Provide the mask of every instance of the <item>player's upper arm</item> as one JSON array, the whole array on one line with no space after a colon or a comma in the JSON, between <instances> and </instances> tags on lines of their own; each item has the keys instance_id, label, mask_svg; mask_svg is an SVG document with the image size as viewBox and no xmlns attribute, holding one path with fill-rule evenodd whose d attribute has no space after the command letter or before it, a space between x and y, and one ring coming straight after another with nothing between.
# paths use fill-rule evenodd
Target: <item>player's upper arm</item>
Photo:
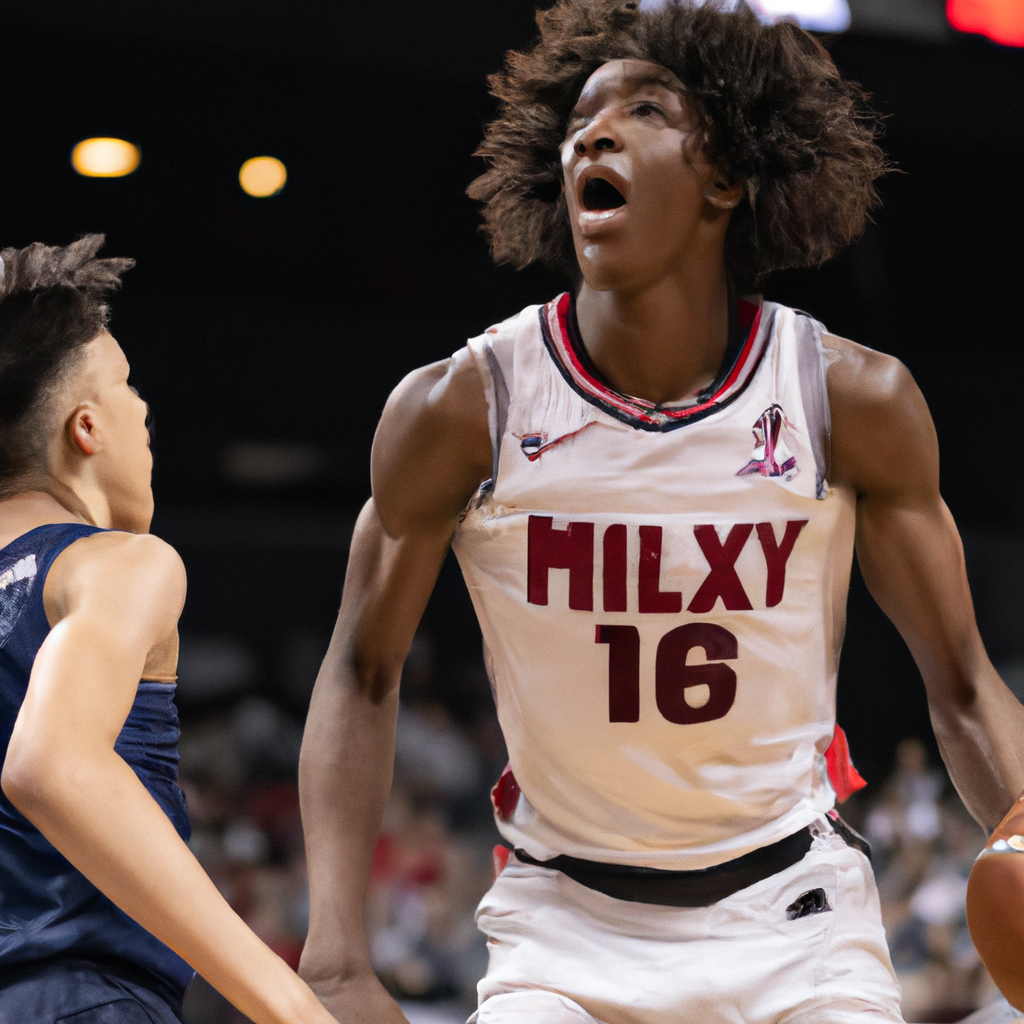
<instances>
[{"instance_id":1,"label":"player's upper arm","mask_svg":"<svg viewBox=\"0 0 1024 1024\"><path fill-rule=\"evenodd\" d=\"M462 349L449 359L420 368L407 376L397 387L388 400L375 437L372 455L372 479L375 508L386 534L396 538L410 532L449 531L480 484L490 475L492 455L484 382L467 349Z\"/></svg>"},{"instance_id":2,"label":"player's upper arm","mask_svg":"<svg viewBox=\"0 0 1024 1024\"><path fill-rule=\"evenodd\" d=\"M186 583L185 570L179 555L169 544L152 535L136 535L114 531L81 539L64 550L51 567L44 590L44 605L51 627L70 617L88 618L101 635L117 635L126 647L143 648L143 655L174 632L184 603Z\"/></svg>"},{"instance_id":3,"label":"player's upper arm","mask_svg":"<svg viewBox=\"0 0 1024 1024\"><path fill-rule=\"evenodd\" d=\"M970 701L970 682L987 663L975 625L960 540L951 516L940 495L937 438L925 401L907 370L896 360L837 338L825 341L835 356L829 374L829 392L832 409L834 478L857 492L856 552L869 591L906 640L931 694L942 692L941 707L933 708L933 720L953 707L949 694Z\"/></svg>"},{"instance_id":4,"label":"player's upper arm","mask_svg":"<svg viewBox=\"0 0 1024 1024\"><path fill-rule=\"evenodd\" d=\"M893 357L827 334L823 339L829 361L828 388L832 425L831 445L833 482L852 488L860 498L875 498L903 503L934 502L939 500L938 446L934 426L923 395L904 364Z\"/></svg>"},{"instance_id":5,"label":"player's upper arm","mask_svg":"<svg viewBox=\"0 0 1024 1024\"><path fill-rule=\"evenodd\" d=\"M96 744L111 749L129 712L150 651L173 636L184 599L186 578L180 558L170 546L154 537L111 532L75 541L53 562L44 589L44 606L52 626L35 659L26 695L13 731L4 772L4 787L36 788L47 773L56 770L56 761Z\"/></svg>"},{"instance_id":6,"label":"player's upper arm","mask_svg":"<svg viewBox=\"0 0 1024 1024\"><path fill-rule=\"evenodd\" d=\"M354 531L338 625L320 677L352 679L377 703L394 690L412 639L446 553L456 521L483 480L490 476L492 456L483 379L465 348L450 359L423 367L406 376L389 398L376 434L372 454L373 496L360 515Z\"/></svg>"}]
</instances>

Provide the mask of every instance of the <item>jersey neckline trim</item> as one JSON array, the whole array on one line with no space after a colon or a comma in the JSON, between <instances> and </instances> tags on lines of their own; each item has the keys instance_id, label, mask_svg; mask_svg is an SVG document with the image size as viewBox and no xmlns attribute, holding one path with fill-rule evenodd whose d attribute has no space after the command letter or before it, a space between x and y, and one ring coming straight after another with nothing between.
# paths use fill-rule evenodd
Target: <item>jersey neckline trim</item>
<instances>
[{"instance_id":1,"label":"jersey neckline trim","mask_svg":"<svg viewBox=\"0 0 1024 1024\"><path fill-rule=\"evenodd\" d=\"M646 431L667 431L698 421L731 403L747 388L767 347L767 332L760 331L763 305L738 298L736 303L743 339L736 348L727 351L722 367L714 383L692 400L661 405L622 394L600 380L575 327L574 301L570 293L564 293L540 308L539 316L543 340L552 359L569 386L586 401L622 422Z\"/></svg>"},{"instance_id":2,"label":"jersey neckline trim","mask_svg":"<svg viewBox=\"0 0 1024 1024\"><path fill-rule=\"evenodd\" d=\"M79 522L54 522L41 524L28 530L12 539L5 545L0 548L0 560L4 557L10 548L26 543L28 539L38 532L63 528L83 528L88 531L99 532L117 532Z\"/></svg>"}]
</instances>

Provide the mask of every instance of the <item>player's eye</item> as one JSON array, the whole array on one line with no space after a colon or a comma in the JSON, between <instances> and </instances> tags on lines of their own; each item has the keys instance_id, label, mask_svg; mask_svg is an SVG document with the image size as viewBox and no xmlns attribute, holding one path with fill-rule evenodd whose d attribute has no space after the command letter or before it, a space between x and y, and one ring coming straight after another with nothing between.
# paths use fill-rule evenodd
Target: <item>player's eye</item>
<instances>
[{"instance_id":1,"label":"player's eye","mask_svg":"<svg viewBox=\"0 0 1024 1024\"><path fill-rule=\"evenodd\" d=\"M632 113L637 116L646 117L653 115L661 114L662 110L658 105L648 102L642 102L633 107Z\"/></svg>"},{"instance_id":2,"label":"player's eye","mask_svg":"<svg viewBox=\"0 0 1024 1024\"><path fill-rule=\"evenodd\" d=\"M567 138L584 126L587 120L583 115L573 112L569 118L565 128L565 134Z\"/></svg>"}]
</instances>

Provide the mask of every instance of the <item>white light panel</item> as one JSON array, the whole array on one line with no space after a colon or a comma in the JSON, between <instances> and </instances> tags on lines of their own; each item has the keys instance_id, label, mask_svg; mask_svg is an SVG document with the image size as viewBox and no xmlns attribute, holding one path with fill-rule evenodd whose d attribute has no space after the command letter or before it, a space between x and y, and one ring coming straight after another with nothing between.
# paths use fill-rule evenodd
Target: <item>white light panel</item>
<instances>
[{"instance_id":1,"label":"white light panel","mask_svg":"<svg viewBox=\"0 0 1024 1024\"><path fill-rule=\"evenodd\" d=\"M839 32L848 29L852 20L848 0L750 0L749 4L764 20L775 21L790 19L797 21L805 29L824 32Z\"/></svg>"},{"instance_id":2,"label":"white light panel","mask_svg":"<svg viewBox=\"0 0 1024 1024\"><path fill-rule=\"evenodd\" d=\"M725 0L722 6L727 10L733 10L741 6L748 6L765 22L771 23L783 20L793 20L805 28L813 31L834 32L843 31L850 26L851 16L848 0ZM641 0L640 6L641 10L651 10L664 6L666 0Z\"/></svg>"}]
</instances>

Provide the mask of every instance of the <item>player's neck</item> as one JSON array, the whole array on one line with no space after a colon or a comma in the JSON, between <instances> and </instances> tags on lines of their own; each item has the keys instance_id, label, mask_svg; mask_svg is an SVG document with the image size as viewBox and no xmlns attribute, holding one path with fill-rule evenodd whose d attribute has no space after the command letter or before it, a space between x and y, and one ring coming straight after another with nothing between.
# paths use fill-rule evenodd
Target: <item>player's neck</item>
<instances>
[{"instance_id":1,"label":"player's neck","mask_svg":"<svg viewBox=\"0 0 1024 1024\"><path fill-rule=\"evenodd\" d=\"M39 526L55 523L80 522L89 525L94 525L87 509L71 492L61 500L48 489L43 489L37 483L33 489L27 489L0 500L0 546L5 546L16 538Z\"/></svg>"},{"instance_id":2,"label":"player's neck","mask_svg":"<svg viewBox=\"0 0 1024 1024\"><path fill-rule=\"evenodd\" d=\"M621 393L660 404L686 399L713 382L720 368L730 337L731 302L727 276L724 268L699 280L669 276L645 287L629 290L594 291L584 283L577 297L576 310L581 337L591 360L610 385Z\"/></svg>"}]
</instances>

